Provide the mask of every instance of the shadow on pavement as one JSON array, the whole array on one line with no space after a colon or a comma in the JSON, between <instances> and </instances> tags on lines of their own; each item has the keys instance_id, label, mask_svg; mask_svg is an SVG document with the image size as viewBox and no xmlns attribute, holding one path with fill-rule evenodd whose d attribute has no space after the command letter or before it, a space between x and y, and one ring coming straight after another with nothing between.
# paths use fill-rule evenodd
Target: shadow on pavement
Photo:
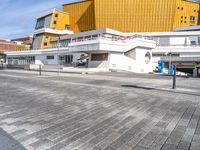
<instances>
[{"instance_id":1,"label":"shadow on pavement","mask_svg":"<svg viewBox=\"0 0 200 150\"><path fill-rule=\"evenodd\" d=\"M122 85L122 87L133 88L141 89L150 90L154 90L155 88L144 87L140 86L132 85Z\"/></svg>"},{"instance_id":2,"label":"shadow on pavement","mask_svg":"<svg viewBox=\"0 0 200 150\"><path fill-rule=\"evenodd\" d=\"M0 150L26 150L20 143L7 133L1 128L0 129Z\"/></svg>"},{"instance_id":3,"label":"shadow on pavement","mask_svg":"<svg viewBox=\"0 0 200 150\"><path fill-rule=\"evenodd\" d=\"M160 89L148 87L139 86L133 85L121 85L121 87L130 88L140 89L149 90L154 90L167 92L171 92L176 93L189 95L196 96L200 96L200 94L195 92L191 92L181 91L169 89Z\"/></svg>"}]
</instances>

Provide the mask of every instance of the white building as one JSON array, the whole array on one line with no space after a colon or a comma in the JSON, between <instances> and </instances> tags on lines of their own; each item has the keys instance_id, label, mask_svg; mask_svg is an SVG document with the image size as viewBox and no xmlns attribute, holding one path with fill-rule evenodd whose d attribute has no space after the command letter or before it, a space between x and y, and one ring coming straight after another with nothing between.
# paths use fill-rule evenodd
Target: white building
<instances>
[{"instance_id":1,"label":"white building","mask_svg":"<svg viewBox=\"0 0 200 150\"><path fill-rule=\"evenodd\" d=\"M83 59L87 60L85 67L90 68L94 68L106 70L121 70L140 73L145 73L152 72L158 65L158 61L163 60L167 62L167 66L169 62L178 64L180 68L184 68L192 70L200 63L200 33L197 29L197 26L194 31L191 28L190 31L183 31L183 28L179 29L176 29L176 32L134 33L124 33L110 29L102 29L90 31L64 36L62 36L58 43L58 38L51 39L51 49L35 50L26 51L22 52L7 52L8 58L8 64L13 65L13 64L20 65L36 64L49 65L57 65L59 61L65 68L70 66L76 67L78 62L82 61ZM60 60L56 59L60 57Z\"/></svg>"},{"instance_id":2,"label":"white building","mask_svg":"<svg viewBox=\"0 0 200 150\"><path fill-rule=\"evenodd\" d=\"M65 36L60 39L60 45L58 49L58 38L52 39L52 49L36 50L25 51L19 52L7 52L8 60L8 65L26 65L33 64L40 65L38 64L47 65L57 65L60 60L57 59L60 58L64 65L71 66L78 66L74 64L80 61L84 54L85 59L87 59L86 68L94 68L106 70L121 70L133 72L144 73L153 72L152 63L152 49L155 48L156 44L153 40L150 40L145 37L140 36L133 34L127 35L123 33L109 29L98 29L100 30L91 31ZM63 61L62 57L68 58ZM70 62L67 60L71 58Z\"/></svg>"}]
</instances>

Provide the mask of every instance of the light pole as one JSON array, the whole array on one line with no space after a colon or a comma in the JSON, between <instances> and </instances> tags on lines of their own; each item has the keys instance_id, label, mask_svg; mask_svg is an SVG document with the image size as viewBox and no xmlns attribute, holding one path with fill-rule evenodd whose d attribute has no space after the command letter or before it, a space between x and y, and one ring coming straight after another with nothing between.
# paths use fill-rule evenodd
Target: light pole
<instances>
[{"instance_id":1,"label":"light pole","mask_svg":"<svg viewBox=\"0 0 200 150\"><path fill-rule=\"evenodd\" d=\"M58 47L57 51L58 50L57 55L57 59L58 69L57 67L58 71L58 75L60 75L60 60L59 56L60 44L60 35L58 38Z\"/></svg>"},{"instance_id":2,"label":"light pole","mask_svg":"<svg viewBox=\"0 0 200 150\"><path fill-rule=\"evenodd\" d=\"M174 65L174 69L173 82L173 87L171 88L176 89L176 65Z\"/></svg>"}]
</instances>

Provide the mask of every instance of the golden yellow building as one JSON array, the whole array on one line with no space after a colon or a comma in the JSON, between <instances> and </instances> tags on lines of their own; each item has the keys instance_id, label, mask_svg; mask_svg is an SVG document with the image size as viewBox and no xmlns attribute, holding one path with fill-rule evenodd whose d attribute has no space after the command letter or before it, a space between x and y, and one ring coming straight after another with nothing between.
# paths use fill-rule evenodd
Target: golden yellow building
<instances>
[{"instance_id":1,"label":"golden yellow building","mask_svg":"<svg viewBox=\"0 0 200 150\"><path fill-rule=\"evenodd\" d=\"M69 34L74 33L70 31L70 20L69 13L63 12L55 9L52 11L46 12L38 16L34 34L33 47L33 49L38 49L43 48L41 49L50 48L50 42L51 38Z\"/></svg>"},{"instance_id":2,"label":"golden yellow building","mask_svg":"<svg viewBox=\"0 0 200 150\"><path fill-rule=\"evenodd\" d=\"M74 32L80 32L94 29L105 28L110 28L124 32L161 32L172 31L174 28L195 25L198 25L199 21L199 3L191 2L183 0L84 0L86 1L77 2L63 5L63 11L70 14L70 23L71 27Z\"/></svg>"},{"instance_id":3,"label":"golden yellow building","mask_svg":"<svg viewBox=\"0 0 200 150\"><path fill-rule=\"evenodd\" d=\"M123 32L166 32L171 31L175 28L190 26L192 26L200 24L199 15L200 7L199 3L191 2L184 0L86 0L84 1L76 2L68 4L63 4L63 11L59 11L55 9L52 11L42 14L37 18L37 22L34 35L33 49L45 48L49 48L50 44L51 38L69 34L81 32L103 28L109 28Z\"/></svg>"}]
</instances>

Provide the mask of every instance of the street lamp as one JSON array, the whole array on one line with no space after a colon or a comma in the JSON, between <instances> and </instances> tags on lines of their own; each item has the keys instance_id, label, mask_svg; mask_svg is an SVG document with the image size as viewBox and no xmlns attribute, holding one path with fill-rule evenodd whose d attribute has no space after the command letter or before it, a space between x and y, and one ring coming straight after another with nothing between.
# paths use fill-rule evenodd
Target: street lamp
<instances>
[{"instance_id":1,"label":"street lamp","mask_svg":"<svg viewBox=\"0 0 200 150\"><path fill-rule=\"evenodd\" d=\"M173 84L172 89L176 89L176 66L175 64L173 68L174 68L173 80ZM166 56L169 56L169 70L168 74L170 75L170 73L172 62L172 54L170 51L169 53L165 53Z\"/></svg>"},{"instance_id":2,"label":"street lamp","mask_svg":"<svg viewBox=\"0 0 200 150\"><path fill-rule=\"evenodd\" d=\"M60 35L58 38L58 49L56 50L58 50L57 54L57 58L58 70L58 75L60 75L60 60L59 56L60 44Z\"/></svg>"}]
</instances>

